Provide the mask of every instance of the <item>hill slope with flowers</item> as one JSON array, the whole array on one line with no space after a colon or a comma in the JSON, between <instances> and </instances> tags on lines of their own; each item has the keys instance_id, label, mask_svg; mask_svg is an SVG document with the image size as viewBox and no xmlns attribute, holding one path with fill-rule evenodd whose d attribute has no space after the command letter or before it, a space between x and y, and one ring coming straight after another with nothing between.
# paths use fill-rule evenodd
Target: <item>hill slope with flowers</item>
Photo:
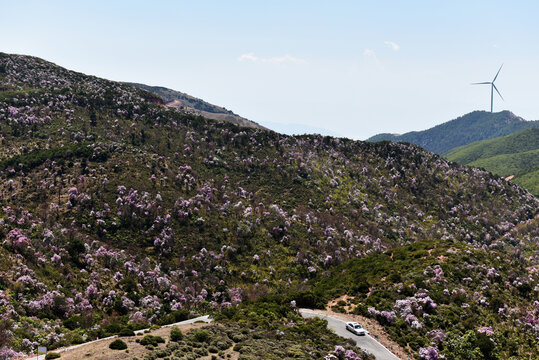
<instances>
[{"instance_id":1,"label":"hill slope with flowers","mask_svg":"<svg viewBox=\"0 0 539 360\"><path fill-rule=\"evenodd\" d=\"M319 306L331 296L345 293L360 294L358 310L368 306L377 311L392 311L392 302L414 297L420 304L430 292L441 291L425 278L439 265L455 291L465 271L475 271L465 260L478 267L492 266L508 288L497 304L507 305L506 311L491 313L492 321L507 321L525 333L503 333L525 355L537 350L537 306L530 299L537 295L537 234L533 232L539 201L528 192L489 173L451 163L414 145L394 143L369 143L311 135L292 137L207 119L164 106L163 99L135 87L73 72L34 57L0 54L0 244L0 352L8 358L16 351L31 352L38 344L55 347L156 324L164 324L183 319L190 311L219 313L223 321L246 323L272 332L267 341L315 341L319 355L325 350L316 338L321 326L294 318L291 300L302 306ZM411 337L393 336L413 354L425 356L428 346L444 351L444 343L429 345L424 327L407 320L407 315L423 316L414 306L410 311L395 312L399 331L409 333ZM456 311L460 300L443 299L458 319L434 324L451 333L459 347L468 340L459 325L471 310ZM488 299L486 285L464 287L466 303ZM351 271L358 265L366 278L353 278L347 290L339 281L341 272ZM481 331L484 322L468 323L466 330ZM394 259L399 261L398 269L383 271ZM444 318L440 306L426 313ZM445 270L454 261L462 265ZM386 323L391 332L395 323ZM401 276L388 276L392 270Z\"/></svg>"}]
</instances>

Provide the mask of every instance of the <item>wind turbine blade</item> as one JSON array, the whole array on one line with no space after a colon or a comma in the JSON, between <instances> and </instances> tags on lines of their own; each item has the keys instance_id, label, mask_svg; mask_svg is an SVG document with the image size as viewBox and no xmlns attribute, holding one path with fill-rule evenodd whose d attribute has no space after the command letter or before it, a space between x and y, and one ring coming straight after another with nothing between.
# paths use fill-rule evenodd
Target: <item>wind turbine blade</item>
<instances>
[{"instance_id":1,"label":"wind turbine blade","mask_svg":"<svg viewBox=\"0 0 539 360\"><path fill-rule=\"evenodd\" d=\"M501 100L504 100L503 96L502 96L494 84L492 84L493 87L501 98L503 99Z\"/></svg>"},{"instance_id":2,"label":"wind turbine blade","mask_svg":"<svg viewBox=\"0 0 539 360\"><path fill-rule=\"evenodd\" d=\"M502 64L499 69L497 73L492 82L494 83L494 82L498 76L503 66L503 64Z\"/></svg>"},{"instance_id":3,"label":"wind turbine blade","mask_svg":"<svg viewBox=\"0 0 539 360\"><path fill-rule=\"evenodd\" d=\"M485 84L491 84L491 82L482 82L478 83L472 83L472 85Z\"/></svg>"}]
</instances>

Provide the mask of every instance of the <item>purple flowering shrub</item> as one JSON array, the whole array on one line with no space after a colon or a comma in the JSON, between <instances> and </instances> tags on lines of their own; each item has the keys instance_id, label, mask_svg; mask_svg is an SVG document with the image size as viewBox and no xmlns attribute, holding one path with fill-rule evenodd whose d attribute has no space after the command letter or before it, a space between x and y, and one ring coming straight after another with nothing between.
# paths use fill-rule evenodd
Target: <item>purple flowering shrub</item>
<instances>
[{"instance_id":1,"label":"purple flowering shrub","mask_svg":"<svg viewBox=\"0 0 539 360\"><path fill-rule=\"evenodd\" d=\"M538 325L539 301L535 300L539 286L539 278L537 270L537 248L539 236L538 218L523 224L506 236L518 239L516 247L509 241L487 248L474 248L468 244L436 240L415 243L407 246L392 249L383 254L374 254L364 258L352 260L333 270L336 274L313 280L313 293L327 294L331 297L336 297L345 293L356 298L352 302L356 313L376 319L401 346L412 348L421 359L455 358L455 351L466 352L478 348L476 355L462 355L462 358L508 358L517 354L534 354L537 350L534 340L538 335ZM518 338L506 335L512 330L519 334ZM358 283L367 283L369 287L356 287Z\"/></svg>"},{"instance_id":2,"label":"purple flowering shrub","mask_svg":"<svg viewBox=\"0 0 539 360\"><path fill-rule=\"evenodd\" d=\"M302 291L347 262L378 257L390 263L390 254L405 267L416 259L427 259L426 249L418 249L412 260L394 250L435 239L445 247L409 274L402 270L366 295L372 285L362 278L349 281L359 289L365 289L364 310L388 326L401 327L422 337L411 347L416 351L427 346L428 333L446 326L458 328L457 321L435 320L440 317L453 319L461 314L447 304L454 304L464 314L497 306L493 314L479 324L493 327L494 337L499 333L494 323L499 320L537 334L537 308L528 300L537 294L537 224L538 200L527 192L484 171L459 166L410 144L374 144L314 135L291 137L259 129L241 128L228 123L211 121L164 106L155 96L130 86L72 72L33 57L0 54L0 184L2 202L0 212L0 303L6 317L17 326L32 329L30 341L50 346L68 344L74 336L70 328L79 327L87 340L121 322L121 326L158 323L190 311L220 311L273 292ZM452 247L458 252L459 267L437 260L439 256L452 257ZM14 351L31 351L21 345Z\"/></svg>"}]
</instances>

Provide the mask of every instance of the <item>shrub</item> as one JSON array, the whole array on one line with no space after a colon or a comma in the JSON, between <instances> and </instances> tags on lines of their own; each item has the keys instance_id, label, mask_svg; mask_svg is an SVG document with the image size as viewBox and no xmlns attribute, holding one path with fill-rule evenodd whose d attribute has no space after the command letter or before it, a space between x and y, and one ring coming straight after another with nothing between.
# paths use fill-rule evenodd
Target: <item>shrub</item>
<instances>
[{"instance_id":1,"label":"shrub","mask_svg":"<svg viewBox=\"0 0 539 360\"><path fill-rule=\"evenodd\" d=\"M212 344L215 346L220 350L225 350L229 348L232 344L233 343L229 340L225 339L221 339L218 341L216 341Z\"/></svg>"},{"instance_id":2,"label":"shrub","mask_svg":"<svg viewBox=\"0 0 539 360\"><path fill-rule=\"evenodd\" d=\"M123 327L119 333L120 336L135 336L135 335L134 331L129 328L125 327L124 329Z\"/></svg>"},{"instance_id":3,"label":"shrub","mask_svg":"<svg viewBox=\"0 0 539 360\"><path fill-rule=\"evenodd\" d=\"M120 339L115 339L109 346L109 348L115 350L123 350L127 349L127 345L124 341Z\"/></svg>"},{"instance_id":4,"label":"shrub","mask_svg":"<svg viewBox=\"0 0 539 360\"><path fill-rule=\"evenodd\" d=\"M296 306L299 307L319 309L324 309L327 302L323 295L318 292L314 292L311 290L307 290L303 291L299 291L291 294L289 298L296 301Z\"/></svg>"},{"instance_id":5,"label":"shrub","mask_svg":"<svg viewBox=\"0 0 539 360\"><path fill-rule=\"evenodd\" d=\"M180 310L174 311L169 314L165 315L158 320L157 323L159 325L163 325L170 324L186 320L189 318L189 311L185 309Z\"/></svg>"},{"instance_id":6,"label":"shrub","mask_svg":"<svg viewBox=\"0 0 539 360\"><path fill-rule=\"evenodd\" d=\"M210 335L208 331L204 330L196 330L192 332L195 341L200 342L205 342L209 339Z\"/></svg>"},{"instance_id":7,"label":"shrub","mask_svg":"<svg viewBox=\"0 0 539 360\"><path fill-rule=\"evenodd\" d=\"M118 323L112 323L107 325L103 328L104 334L105 336L109 336L118 334L122 331L123 327L123 325Z\"/></svg>"},{"instance_id":8,"label":"shrub","mask_svg":"<svg viewBox=\"0 0 539 360\"><path fill-rule=\"evenodd\" d=\"M158 346L159 343L163 343L165 342L163 338L159 336L149 335L145 335L143 339L140 340L140 344L144 346L152 345L153 346Z\"/></svg>"},{"instance_id":9,"label":"shrub","mask_svg":"<svg viewBox=\"0 0 539 360\"><path fill-rule=\"evenodd\" d=\"M170 333L170 340L176 342L177 342L183 339L183 334L181 330L177 327L172 327Z\"/></svg>"},{"instance_id":10,"label":"shrub","mask_svg":"<svg viewBox=\"0 0 539 360\"><path fill-rule=\"evenodd\" d=\"M60 358L62 356L58 353L54 352L52 352L48 353L45 357L45 360L48 360Z\"/></svg>"},{"instance_id":11,"label":"shrub","mask_svg":"<svg viewBox=\"0 0 539 360\"><path fill-rule=\"evenodd\" d=\"M81 335L78 334L74 336L71 341L72 344L81 344L85 342Z\"/></svg>"},{"instance_id":12,"label":"shrub","mask_svg":"<svg viewBox=\"0 0 539 360\"><path fill-rule=\"evenodd\" d=\"M70 330L74 330L80 327L80 324L82 320L81 316L73 316L63 321L63 325Z\"/></svg>"}]
</instances>

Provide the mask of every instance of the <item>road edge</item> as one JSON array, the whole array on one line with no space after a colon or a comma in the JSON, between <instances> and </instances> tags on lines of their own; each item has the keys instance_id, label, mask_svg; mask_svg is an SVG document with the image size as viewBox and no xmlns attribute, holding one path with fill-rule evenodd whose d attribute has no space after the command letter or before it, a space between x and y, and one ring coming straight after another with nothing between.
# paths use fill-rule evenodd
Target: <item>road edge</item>
<instances>
[{"instance_id":1,"label":"road edge","mask_svg":"<svg viewBox=\"0 0 539 360\"><path fill-rule=\"evenodd\" d=\"M323 314L321 314L315 310L313 309L306 309L302 308L297 310L301 315L301 312L307 312L309 313L318 315L322 317L331 317L331 316ZM370 336L370 333L366 335L368 336L382 347L385 349L395 357L396 359L401 360L401 359L390 350L381 343L375 338L372 336ZM336 317L332 317L339 320L343 321L345 321Z\"/></svg>"}]
</instances>

